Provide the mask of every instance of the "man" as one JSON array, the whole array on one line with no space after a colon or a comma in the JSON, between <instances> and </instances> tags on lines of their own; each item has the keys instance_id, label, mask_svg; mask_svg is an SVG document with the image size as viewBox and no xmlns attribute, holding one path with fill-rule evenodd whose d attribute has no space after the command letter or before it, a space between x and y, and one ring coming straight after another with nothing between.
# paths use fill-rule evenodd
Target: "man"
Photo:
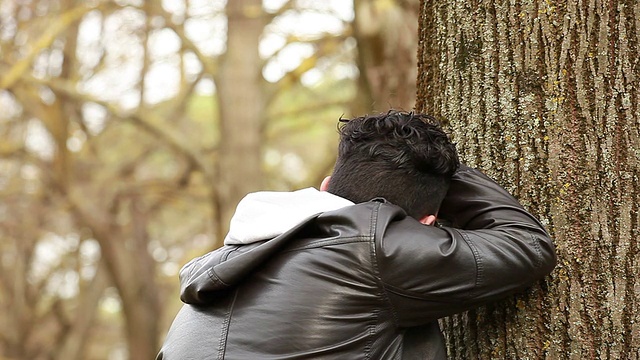
<instances>
[{"instance_id":1,"label":"man","mask_svg":"<svg viewBox=\"0 0 640 360\"><path fill-rule=\"evenodd\" d=\"M460 165L454 146L430 116L394 111L345 121L340 130L339 152L333 175L324 180L319 191L311 188L290 193L262 192L248 195L238 206L223 247L188 263L180 272L181 298L186 304L177 315L157 359L390 359L411 358L441 359L447 358L436 319L469 309L523 289L548 274L556 264L554 247L542 225L502 188L479 171ZM447 220L451 227L436 226L436 217ZM409 336L406 329L421 329Z\"/></svg>"}]
</instances>

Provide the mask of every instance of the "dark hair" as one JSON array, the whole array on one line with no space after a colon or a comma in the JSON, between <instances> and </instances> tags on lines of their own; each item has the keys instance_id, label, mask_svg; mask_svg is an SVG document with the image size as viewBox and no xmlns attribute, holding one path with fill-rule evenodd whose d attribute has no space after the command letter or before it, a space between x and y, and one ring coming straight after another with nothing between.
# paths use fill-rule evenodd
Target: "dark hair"
<instances>
[{"instance_id":1,"label":"dark hair","mask_svg":"<svg viewBox=\"0 0 640 360\"><path fill-rule=\"evenodd\" d=\"M432 116L410 112L390 111L382 114L360 117L349 120L341 118L339 127L340 139L337 161L327 191L357 203L369 201L374 198L381 197L402 208L411 216L418 219L425 215L436 213L448 189L452 176L459 166L459 162L455 146Z\"/></svg>"}]
</instances>

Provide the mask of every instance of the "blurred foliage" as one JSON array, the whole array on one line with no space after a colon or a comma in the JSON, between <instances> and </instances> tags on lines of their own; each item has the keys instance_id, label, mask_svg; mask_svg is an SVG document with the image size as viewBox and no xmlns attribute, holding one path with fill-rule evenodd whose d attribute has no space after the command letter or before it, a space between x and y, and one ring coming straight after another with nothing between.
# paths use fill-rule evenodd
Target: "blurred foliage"
<instances>
[{"instance_id":1,"label":"blurred foliage","mask_svg":"<svg viewBox=\"0 0 640 360\"><path fill-rule=\"evenodd\" d=\"M236 204L218 204L216 175L221 139L219 91L216 87L220 63L226 54L225 1L183 0L148 1L0 0L0 315L0 359L98 359L149 358L156 350L180 304L177 294L177 272L182 264L219 244L222 225L217 222L216 211ZM263 184L266 189L287 190L317 185L331 170L335 156L337 118L372 109L373 98L362 98L358 74L364 72L356 60L357 50L368 39L359 39L352 26L353 6L340 1L322 2L271 0L258 9L249 7L242 17L265 17L260 46L263 79L233 86L262 89L265 97L264 122L259 124ZM410 2L379 2L403 7Z\"/></svg>"}]
</instances>

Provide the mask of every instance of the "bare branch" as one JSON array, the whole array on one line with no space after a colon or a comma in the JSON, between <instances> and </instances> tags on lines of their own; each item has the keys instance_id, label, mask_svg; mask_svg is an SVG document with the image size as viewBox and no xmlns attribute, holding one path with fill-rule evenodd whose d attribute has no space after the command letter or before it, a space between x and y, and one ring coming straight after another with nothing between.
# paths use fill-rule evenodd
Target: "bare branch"
<instances>
[{"instance_id":1,"label":"bare branch","mask_svg":"<svg viewBox=\"0 0 640 360\"><path fill-rule=\"evenodd\" d=\"M202 53L198 47L189 39L184 30L184 26L173 23L170 13L166 11L161 7L157 7L153 10L157 10L164 19L167 27L169 28L181 39L182 47L193 52L201 63L205 73L215 76L218 71L218 63L215 57L208 56Z\"/></svg>"},{"instance_id":2,"label":"bare branch","mask_svg":"<svg viewBox=\"0 0 640 360\"><path fill-rule=\"evenodd\" d=\"M50 46L57 37L70 26L81 19L88 12L104 7L106 3L102 3L97 6L81 6L70 10L60 15L56 19L32 46L31 50L27 55L12 66L6 73L0 81L0 89L7 89L14 85L16 81L22 77L26 73L35 57L44 49Z\"/></svg>"},{"instance_id":3,"label":"bare branch","mask_svg":"<svg viewBox=\"0 0 640 360\"><path fill-rule=\"evenodd\" d=\"M24 152L26 148L22 145L12 144L8 142L4 143L5 142L1 143L0 144L0 158L8 158L13 157Z\"/></svg>"},{"instance_id":4,"label":"bare branch","mask_svg":"<svg viewBox=\"0 0 640 360\"><path fill-rule=\"evenodd\" d=\"M186 145L170 132L155 125L161 122L157 115L150 111L145 111L145 109L139 109L130 113L125 113L112 104L106 101L98 99L86 94L80 93L71 82L59 79L54 79L40 80L27 75L26 79L30 82L35 84L48 86L53 90L64 94L82 102L92 102L104 107L108 112L118 119L126 120L137 126L157 138L161 140L174 151L184 157L190 162L208 178L210 178L210 171L197 153Z\"/></svg>"},{"instance_id":5,"label":"bare branch","mask_svg":"<svg viewBox=\"0 0 640 360\"><path fill-rule=\"evenodd\" d=\"M201 80L205 72L200 72L192 82L182 86L176 97L171 101L173 108L167 117L171 119L175 117L182 113L185 108L187 104L187 101L191 96L195 90L195 88L200 80Z\"/></svg>"},{"instance_id":6,"label":"bare branch","mask_svg":"<svg viewBox=\"0 0 640 360\"><path fill-rule=\"evenodd\" d=\"M345 29L342 33L336 34L325 33L320 35L307 36L291 35L287 36L286 40L284 45L279 48L275 53L265 59L265 63L274 58L278 56L288 45L293 44L300 43L309 44L313 45L317 47L322 47L325 42L330 41L336 41L342 42L353 35L353 30L350 25L345 27Z\"/></svg>"},{"instance_id":7,"label":"bare branch","mask_svg":"<svg viewBox=\"0 0 640 360\"><path fill-rule=\"evenodd\" d=\"M297 84L304 73L316 67L320 59L336 52L345 39L348 37L347 34L334 35L336 36L326 37L318 40L317 44L317 50L310 56L302 60L298 66L284 75L279 81L274 84L271 84L269 88L268 102L271 102L276 95L281 91L290 89L293 85Z\"/></svg>"},{"instance_id":8,"label":"bare branch","mask_svg":"<svg viewBox=\"0 0 640 360\"><path fill-rule=\"evenodd\" d=\"M349 104L351 100L349 99L342 99L334 100L333 99L325 101L310 103L306 106L303 106L292 109L281 110L276 112L270 113L269 116L270 119L274 119L284 117L289 117L300 116L307 113L325 109L328 107L337 106L345 106Z\"/></svg>"}]
</instances>

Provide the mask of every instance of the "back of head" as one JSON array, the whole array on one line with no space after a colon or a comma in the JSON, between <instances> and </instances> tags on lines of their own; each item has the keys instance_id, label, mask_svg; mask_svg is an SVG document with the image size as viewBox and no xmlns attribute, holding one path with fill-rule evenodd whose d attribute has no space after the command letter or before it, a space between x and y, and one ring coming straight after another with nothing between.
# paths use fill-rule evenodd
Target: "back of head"
<instances>
[{"instance_id":1,"label":"back of head","mask_svg":"<svg viewBox=\"0 0 640 360\"><path fill-rule=\"evenodd\" d=\"M340 137L338 156L328 189L331 193L348 199L356 203L365 202L377 197L382 197L392 203L401 207L411 216L418 219L424 215L436 213L448 189L452 175L460 165L455 147L432 116L410 112L391 111L383 114L359 117L349 120L340 119L343 124L339 127Z\"/></svg>"}]
</instances>

